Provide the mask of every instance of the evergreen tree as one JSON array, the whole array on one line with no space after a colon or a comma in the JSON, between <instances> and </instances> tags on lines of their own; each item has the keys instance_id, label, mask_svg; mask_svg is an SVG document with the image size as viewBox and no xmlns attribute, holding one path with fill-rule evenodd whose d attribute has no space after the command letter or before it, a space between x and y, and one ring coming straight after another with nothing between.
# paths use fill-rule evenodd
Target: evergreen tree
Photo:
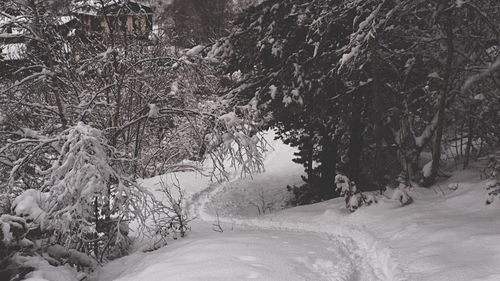
<instances>
[{"instance_id":1,"label":"evergreen tree","mask_svg":"<svg viewBox=\"0 0 500 281\"><path fill-rule=\"evenodd\" d=\"M287 143L301 148L296 161L303 164L308 175L305 179L325 198L332 197L334 180L337 166L347 166L345 159L348 141L347 136L352 117L349 113L355 97L346 94L346 87L337 74L335 68L340 58L336 50L337 46L346 44L349 34L347 27L351 18L338 16L341 11L340 6L326 5L328 1L268 1L250 8L236 21L237 31L213 47L212 55L226 57L228 73L240 71L242 76L237 87L229 93L235 96L235 104L245 104L252 100L257 102L265 128L273 127L278 129L279 136Z\"/></svg>"},{"instance_id":2,"label":"evergreen tree","mask_svg":"<svg viewBox=\"0 0 500 281\"><path fill-rule=\"evenodd\" d=\"M332 175L337 171L344 173L357 184L359 189L383 188L401 173L409 186L413 180L428 186L436 178L445 137L449 134L448 112L455 109L454 101L471 97L471 88L467 87L469 79L478 76L482 81L478 86L487 89L488 82L483 79L496 70L495 58L499 54L491 49L498 33L493 22L498 11L493 1L480 1L475 5L453 1L348 1L318 0L314 1L268 1L251 8L236 21L237 29L231 35L214 46L213 53L226 59L228 73L241 72L240 85L231 91L237 103L245 103L256 99L266 127L277 127L284 141L300 148L298 162L303 163L309 176L314 175L320 178L319 185L332 186ZM420 156L425 149L433 155L429 174L422 174L420 167ZM470 65L484 66L493 65L490 69L472 76ZM470 34L477 34L477 40L470 40Z\"/></svg>"}]
</instances>

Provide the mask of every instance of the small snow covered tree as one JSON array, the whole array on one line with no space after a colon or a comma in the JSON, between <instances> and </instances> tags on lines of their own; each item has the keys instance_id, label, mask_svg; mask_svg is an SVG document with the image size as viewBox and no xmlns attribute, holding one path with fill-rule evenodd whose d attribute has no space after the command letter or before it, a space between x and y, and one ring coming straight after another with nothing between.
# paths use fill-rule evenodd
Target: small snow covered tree
<instances>
[{"instance_id":1,"label":"small snow covered tree","mask_svg":"<svg viewBox=\"0 0 500 281\"><path fill-rule=\"evenodd\" d=\"M336 189L345 200L346 207L349 211L353 212L363 205L370 205L373 203L377 203L375 196L371 195L366 195L362 193L356 188L356 184L347 177L348 176L338 174L335 178Z\"/></svg>"},{"instance_id":2,"label":"small snow covered tree","mask_svg":"<svg viewBox=\"0 0 500 281\"><path fill-rule=\"evenodd\" d=\"M486 182L487 198L485 203L489 205L495 201L500 201L500 161L497 159L498 155L491 155L488 161L488 165L483 175L491 179Z\"/></svg>"},{"instance_id":3,"label":"small snow covered tree","mask_svg":"<svg viewBox=\"0 0 500 281\"><path fill-rule=\"evenodd\" d=\"M28 253L33 253L33 242L25 238L29 231L28 225L25 219L17 216L6 214L2 214L0 217L0 280L13 280L17 275L22 277L27 268L16 262L16 255L21 251Z\"/></svg>"},{"instance_id":4,"label":"small snow covered tree","mask_svg":"<svg viewBox=\"0 0 500 281\"><path fill-rule=\"evenodd\" d=\"M266 144L263 139L259 136L255 122L255 108L251 105L245 106L237 106L234 110L220 116L217 119L212 132L206 136L207 146L207 152L214 164L214 169L227 176L228 168L240 169L241 176L263 171L263 153L266 148Z\"/></svg>"},{"instance_id":5,"label":"small snow covered tree","mask_svg":"<svg viewBox=\"0 0 500 281\"><path fill-rule=\"evenodd\" d=\"M13 209L16 214L26 216L37 223L43 232L52 233L48 240L49 244L56 243L68 248L91 254L100 259L113 257L125 253L129 245L128 230L128 223L134 219L143 224L154 208L156 202L150 194L135 183L132 177L123 175L119 168L120 160L114 149L106 143L109 142L100 131L80 122L76 125L65 130L57 138L57 142L52 145L57 148L58 155L50 168L39 173L46 176L42 189L46 193L41 193L35 190L28 190L15 199Z\"/></svg>"},{"instance_id":6,"label":"small snow covered tree","mask_svg":"<svg viewBox=\"0 0 500 281\"><path fill-rule=\"evenodd\" d=\"M160 234L160 241L155 243L157 244L152 247L156 248L166 243L165 238L170 236L171 233L176 240L178 236L184 237L189 229L188 223L191 219L188 217L188 213L185 207L186 203L185 193L178 181L170 184L162 180L160 182L160 191L164 199L168 203L162 206L161 214L163 215L156 218L155 216L155 232Z\"/></svg>"}]
</instances>

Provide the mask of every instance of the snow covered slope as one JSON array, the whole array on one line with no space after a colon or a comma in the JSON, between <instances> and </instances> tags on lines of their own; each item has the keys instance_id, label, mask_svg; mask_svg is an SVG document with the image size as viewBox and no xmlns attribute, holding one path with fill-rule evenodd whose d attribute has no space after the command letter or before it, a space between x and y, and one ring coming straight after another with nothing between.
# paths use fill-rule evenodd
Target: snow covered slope
<instances>
[{"instance_id":1,"label":"snow covered slope","mask_svg":"<svg viewBox=\"0 0 500 281\"><path fill-rule=\"evenodd\" d=\"M346 212L343 199L336 199L312 205L280 210L287 195L286 185L299 183L302 168L290 162L294 150L282 144L275 143L275 152L270 154L266 162L266 173L250 178L236 179L224 184L213 184L190 173L177 176L181 183L185 184L193 199L192 210L199 217L191 223L192 229L187 238L174 241L164 248L148 253L137 253L110 263L103 268L100 276L101 280L279 280L445 280L463 281L480 280L500 280L500 207L485 205L485 191L477 173L469 171L458 172L446 182L428 189L415 188L411 193L416 202L406 207L400 207L399 203L382 196L376 205L362 208L354 213ZM259 215L259 205L271 204L265 215ZM447 189L448 183L458 183L458 188L454 190ZM213 231L213 224L219 224L224 232ZM155 178L144 182L154 188Z\"/></svg>"}]
</instances>

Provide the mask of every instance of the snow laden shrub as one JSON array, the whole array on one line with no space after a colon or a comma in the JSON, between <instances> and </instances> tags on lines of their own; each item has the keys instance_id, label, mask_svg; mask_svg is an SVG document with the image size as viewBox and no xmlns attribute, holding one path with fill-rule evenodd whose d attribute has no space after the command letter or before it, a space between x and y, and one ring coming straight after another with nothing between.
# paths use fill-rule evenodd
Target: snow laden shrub
<instances>
[{"instance_id":1,"label":"snow laden shrub","mask_svg":"<svg viewBox=\"0 0 500 281\"><path fill-rule=\"evenodd\" d=\"M495 201L500 202L500 162L495 155L489 157L488 165L483 174L490 179L486 184L487 196L486 203L487 205L491 204Z\"/></svg>"},{"instance_id":2,"label":"snow laden shrub","mask_svg":"<svg viewBox=\"0 0 500 281\"><path fill-rule=\"evenodd\" d=\"M0 280L11 280L14 276L18 275L21 268L17 266L13 258L15 254L21 251L25 251L32 248L33 244L25 238L29 230L26 221L20 217L7 214L0 215Z\"/></svg>"},{"instance_id":3,"label":"snow laden shrub","mask_svg":"<svg viewBox=\"0 0 500 281\"><path fill-rule=\"evenodd\" d=\"M311 204L323 201L333 197L335 192L331 192L331 194L325 194L324 190L322 187L323 180L320 177L316 175L311 174L307 177L301 177L305 182L304 184L296 186L296 185L291 186L289 185L286 187L288 192L292 193L292 196L288 203L292 206L297 206Z\"/></svg>"},{"instance_id":4,"label":"snow laden shrub","mask_svg":"<svg viewBox=\"0 0 500 281\"><path fill-rule=\"evenodd\" d=\"M6 257L8 248L20 243L21 243L28 231L27 223L23 218L16 216L6 214L0 215L0 252L2 257Z\"/></svg>"},{"instance_id":5,"label":"snow laden shrub","mask_svg":"<svg viewBox=\"0 0 500 281\"><path fill-rule=\"evenodd\" d=\"M340 192L340 196L344 197L345 201L346 207L349 211L353 212L363 205L369 206L373 203L377 203L375 196L371 195L366 195L357 190L355 182L351 181L347 176L339 174L335 177L336 191Z\"/></svg>"},{"instance_id":6,"label":"snow laden shrub","mask_svg":"<svg viewBox=\"0 0 500 281\"><path fill-rule=\"evenodd\" d=\"M500 201L500 182L497 180L490 180L492 181L488 181L486 185L486 189L488 193L487 199L486 200L486 204L488 205L492 203L496 200L497 202Z\"/></svg>"},{"instance_id":7,"label":"snow laden shrub","mask_svg":"<svg viewBox=\"0 0 500 281\"><path fill-rule=\"evenodd\" d=\"M391 197L391 199L397 201L402 205L400 206L405 206L410 204L413 202L413 198L408 194L409 186L406 176L402 174L398 176L397 181L400 184L395 187Z\"/></svg>"},{"instance_id":8,"label":"snow laden shrub","mask_svg":"<svg viewBox=\"0 0 500 281\"><path fill-rule=\"evenodd\" d=\"M12 209L15 214L24 217L44 234L45 245L60 245L68 249L72 249L100 260L117 257L126 253L130 242L128 235L128 222L136 220L143 224L151 213L156 203L151 194L142 189L133 179L125 176L120 172L115 151L107 142L101 131L81 123L64 131L58 137L58 142L54 143L53 147L57 148L59 155L48 170L39 172L42 175L46 175L42 190L46 192L31 189L24 192L14 200Z\"/></svg>"},{"instance_id":9,"label":"snow laden shrub","mask_svg":"<svg viewBox=\"0 0 500 281\"><path fill-rule=\"evenodd\" d=\"M212 161L214 170L212 174L222 174L225 178L229 178L228 168L232 168L235 170L240 170L240 176L244 176L263 171L263 153L266 151L267 145L265 141L258 132L258 126L256 114L257 110L253 102L248 105L242 106L235 106L233 110L220 116L215 120L213 131L205 136L205 141L207 144L207 153Z\"/></svg>"},{"instance_id":10,"label":"snow laden shrub","mask_svg":"<svg viewBox=\"0 0 500 281\"><path fill-rule=\"evenodd\" d=\"M162 200L167 203L160 206L159 205L160 211L152 214L154 223L153 230L156 235L155 236L152 243L145 251L155 250L167 244L167 238L177 239L179 237L185 237L186 233L191 229L188 224L191 220L188 216L187 209L185 208L186 202L185 193L178 182L174 183L170 183L161 179L160 182L160 189Z\"/></svg>"},{"instance_id":11,"label":"snow laden shrub","mask_svg":"<svg viewBox=\"0 0 500 281\"><path fill-rule=\"evenodd\" d=\"M397 201L399 201L402 206L408 205L412 203L413 201L412 197L409 195L406 189L407 188L396 188L393 193L391 199Z\"/></svg>"}]
</instances>

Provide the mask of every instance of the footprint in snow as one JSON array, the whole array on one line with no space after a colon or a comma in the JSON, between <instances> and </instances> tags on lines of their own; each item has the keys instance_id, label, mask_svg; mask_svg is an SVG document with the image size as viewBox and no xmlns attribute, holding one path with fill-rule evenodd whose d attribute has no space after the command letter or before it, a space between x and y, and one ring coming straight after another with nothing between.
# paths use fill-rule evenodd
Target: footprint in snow
<instances>
[{"instance_id":1,"label":"footprint in snow","mask_svg":"<svg viewBox=\"0 0 500 281\"><path fill-rule=\"evenodd\" d=\"M252 256L241 256L238 258L242 261L256 261L257 259L256 257Z\"/></svg>"},{"instance_id":2,"label":"footprint in snow","mask_svg":"<svg viewBox=\"0 0 500 281\"><path fill-rule=\"evenodd\" d=\"M256 279L260 277L261 277L261 273L260 275L258 272L253 272L249 273L246 277L248 279Z\"/></svg>"},{"instance_id":3,"label":"footprint in snow","mask_svg":"<svg viewBox=\"0 0 500 281\"><path fill-rule=\"evenodd\" d=\"M312 265L314 269L318 270L322 270L327 272L331 269L334 268L334 264L332 261L323 259L319 258L321 259L316 259L313 265Z\"/></svg>"}]
</instances>

